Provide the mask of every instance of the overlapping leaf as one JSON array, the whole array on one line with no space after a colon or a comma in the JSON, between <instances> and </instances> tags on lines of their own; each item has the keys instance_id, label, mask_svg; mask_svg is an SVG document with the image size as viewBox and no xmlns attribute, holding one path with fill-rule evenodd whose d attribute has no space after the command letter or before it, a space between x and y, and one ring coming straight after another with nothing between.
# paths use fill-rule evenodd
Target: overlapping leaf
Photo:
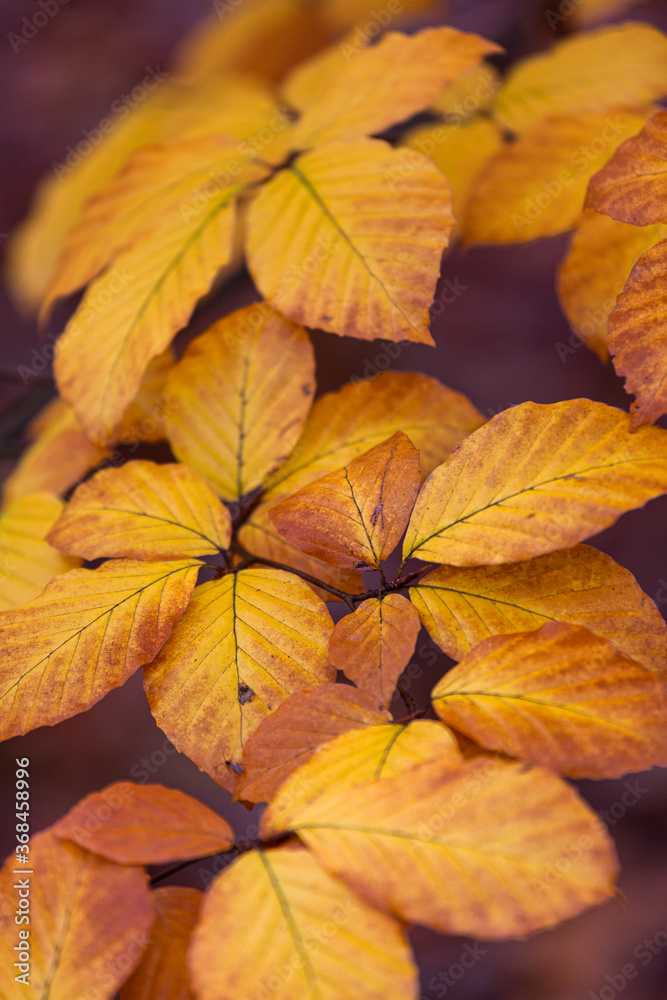
<instances>
[{"instance_id":1,"label":"overlapping leaf","mask_svg":"<svg viewBox=\"0 0 667 1000\"><path fill-rule=\"evenodd\" d=\"M582 398L545 405L524 403L504 411L460 445L451 458L428 478L418 497L404 542L404 557L417 556L425 560L463 566L491 565L522 560L576 543L614 523L621 514L667 491L667 431L649 426L630 434L628 415L612 407Z\"/></svg>"},{"instance_id":2,"label":"overlapping leaf","mask_svg":"<svg viewBox=\"0 0 667 1000\"><path fill-rule=\"evenodd\" d=\"M111 1000L118 988L137 963L148 938L154 914L145 874L140 868L116 865L71 843L61 842L51 831L36 834L31 840L31 875L24 876L30 895L29 923L15 924L18 897L14 855L10 856L0 874L0 960L3 966L3 997L7 1000L20 1000L31 992L50 1000L68 1000L83 995L95 982L100 1000ZM18 981L13 975L20 928L29 930L28 980Z\"/></svg>"},{"instance_id":3,"label":"overlapping leaf","mask_svg":"<svg viewBox=\"0 0 667 1000\"><path fill-rule=\"evenodd\" d=\"M103 469L90 480L80 485L49 534L49 541L62 552L79 555L91 560L106 556L123 556L136 559L174 559L216 554L229 546L231 531L230 515L205 482L187 466L176 464L158 465L152 462L135 460L117 469Z\"/></svg>"},{"instance_id":4,"label":"overlapping leaf","mask_svg":"<svg viewBox=\"0 0 667 1000\"><path fill-rule=\"evenodd\" d=\"M618 374L624 376L626 391L635 395L631 410L631 428L656 420L667 411L667 239L663 239L641 256L634 266L628 281L609 317L609 345Z\"/></svg>"},{"instance_id":5,"label":"overlapping leaf","mask_svg":"<svg viewBox=\"0 0 667 1000\"><path fill-rule=\"evenodd\" d=\"M117 782L82 799L54 826L54 832L61 838L73 841L83 848L123 865L157 864L183 859L201 857L229 850L234 842L234 833L225 820L197 800L178 790L158 785L138 785L131 782Z\"/></svg>"},{"instance_id":6,"label":"overlapping leaf","mask_svg":"<svg viewBox=\"0 0 667 1000\"><path fill-rule=\"evenodd\" d=\"M549 621L560 621L585 627L610 641L624 654L660 674L667 673L667 626L654 604L643 592L631 574L607 555L589 546L579 545L519 563L468 568L438 567L410 588L410 595L423 623L436 643L452 658L461 659L477 644L490 636L536 629Z\"/></svg>"},{"instance_id":7,"label":"overlapping leaf","mask_svg":"<svg viewBox=\"0 0 667 1000\"><path fill-rule=\"evenodd\" d=\"M148 945L137 967L119 992L119 1000L194 1000L194 996L190 989L186 958L192 932L198 920L203 894L195 889L177 886L156 889L151 895L156 913Z\"/></svg>"},{"instance_id":8,"label":"overlapping leaf","mask_svg":"<svg viewBox=\"0 0 667 1000\"><path fill-rule=\"evenodd\" d=\"M417 978L404 926L397 919L373 909L337 879L331 877L310 853L299 845L291 844L246 854L220 875L205 898L200 922L194 932L190 960L192 978L199 1000L218 1000L223 997L248 996L262 989L278 1000L338 1000L343 988L348 995L375 1000L403 1000L416 996Z\"/></svg>"},{"instance_id":9,"label":"overlapping leaf","mask_svg":"<svg viewBox=\"0 0 667 1000\"><path fill-rule=\"evenodd\" d=\"M560 268L558 286L560 299L566 316L575 330L603 362L609 356L607 332L609 315L638 258L667 235L667 228L658 225L644 227L626 224L594 211L586 211L578 224L567 255Z\"/></svg>"},{"instance_id":10,"label":"overlapping leaf","mask_svg":"<svg viewBox=\"0 0 667 1000\"><path fill-rule=\"evenodd\" d=\"M193 342L170 376L166 392L168 405L168 436L174 453L208 480L215 490L227 500L237 500L258 486L291 452L303 428L315 392L313 351L306 331L276 314L267 304L255 304L225 317Z\"/></svg>"},{"instance_id":11,"label":"overlapping leaf","mask_svg":"<svg viewBox=\"0 0 667 1000\"><path fill-rule=\"evenodd\" d=\"M331 564L349 569L368 567L378 568L396 547L404 531L419 489L420 475L419 453L404 433L398 431L392 437L355 459L343 468L312 483L271 509L269 517L282 536L307 554Z\"/></svg>"},{"instance_id":12,"label":"overlapping leaf","mask_svg":"<svg viewBox=\"0 0 667 1000\"><path fill-rule=\"evenodd\" d=\"M38 493L23 497L8 504L0 514L0 612L21 606L37 597L52 578L78 565L79 560L64 557L45 540L50 528L60 515L63 505L57 498L48 494Z\"/></svg>"},{"instance_id":13,"label":"overlapping leaf","mask_svg":"<svg viewBox=\"0 0 667 1000\"><path fill-rule=\"evenodd\" d=\"M263 720L246 743L243 761L243 771L235 790L235 798L253 802L269 801L279 786L295 769L309 760L316 748L346 731L387 723L389 715L377 709L376 699L365 692L345 684L325 683L309 691L295 693Z\"/></svg>"},{"instance_id":14,"label":"overlapping leaf","mask_svg":"<svg viewBox=\"0 0 667 1000\"><path fill-rule=\"evenodd\" d=\"M391 701L399 678L413 654L420 627L419 616L414 606L400 594L391 593L380 599L369 599L360 604L353 614L345 616L336 625L330 644L330 656L332 663L361 689L372 694L382 708L387 708Z\"/></svg>"},{"instance_id":15,"label":"overlapping leaf","mask_svg":"<svg viewBox=\"0 0 667 1000\"><path fill-rule=\"evenodd\" d=\"M172 742L220 784L232 791L241 770L244 744L262 719L295 691L310 689L334 676L328 661L328 641L333 626L326 607L305 583L285 572L269 569L248 569L199 586L187 611L156 659L145 669L145 688L155 719Z\"/></svg>"},{"instance_id":16,"label":"overlapping leaf","mask_svg":"<svg viewBox=\"0 0 667 1000\"><path fill-rule=\"evenodd\" d=\"M479 644L462 662L443 677L433 690L433 703L441 719L490 749L498 750L573 777L609 778L667 763L667 693L664 682L618 652L611 643L581 627L549 622L537 631L492 637Z\"/></svg>"},{"instance_id":17,"label":"overlapping leaf","mask_svg":"<svg viewBox=\"0 0 667 1000\"><path fill-rule=\"evenodd\" d=\"M87 709L114 688L118 687L141 665L150 661L163 644L175 622L182 616L194 588L200 563L193 561L149 562L117 560L106 563L98 570L74 569L52 580L41 595L22 608L0 613L0 738L5 739L43 725L51 725Z\"/></svg>"},{"instance_id":18,"label":"overlapping leaf","mask_svg":"<svg viewBox=\"0 0 667 1000\"><path fill-rule=\"evenodd\" d=\"M401 152L377 139L358 139L352 142L332 142L304 153L266 184L250 207L248 218L247 263L257 287L274 307L297 323L363 339L413 340L431 344L428 314L439 274L441 257L454 222L448 185L436 167L425 157L413 162L410 171L404 172Z\"/></svg>"},{"instance_id":19,"label":"overlapping leaf","mask_svg":"<svg viewBox=\"0 0 667 1000\"><path fill-rule=\"evenodd\" d=\"M617 220L641 226L656 223L667 223L667 112L663 111L651 117L642 130L622 145L607 165L591 180L587 200L589 205Z\"/></svg>"}]
</instances>

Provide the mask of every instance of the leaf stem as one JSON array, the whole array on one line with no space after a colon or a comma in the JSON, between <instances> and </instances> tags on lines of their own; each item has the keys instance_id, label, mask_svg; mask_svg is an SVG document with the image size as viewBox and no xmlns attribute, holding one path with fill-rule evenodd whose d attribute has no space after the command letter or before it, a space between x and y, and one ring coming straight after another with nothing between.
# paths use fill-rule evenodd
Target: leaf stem
<instances>
[{"instance_id":1,"label":"leaf stem","mask_svg":"<svg viewBox=\"0 0 667 1000\"><path fill-rule=\"evenodd\" d=\"M318 579L306 573L291 566L268 559L254 555L247 550L236 540L233 544L235 551L244 558L248 560L268 567L278 569L296 575L305 581L326 591L344 601L353 612L355 610L353 600L353 596Z\"/></svg>"}]
</instances>

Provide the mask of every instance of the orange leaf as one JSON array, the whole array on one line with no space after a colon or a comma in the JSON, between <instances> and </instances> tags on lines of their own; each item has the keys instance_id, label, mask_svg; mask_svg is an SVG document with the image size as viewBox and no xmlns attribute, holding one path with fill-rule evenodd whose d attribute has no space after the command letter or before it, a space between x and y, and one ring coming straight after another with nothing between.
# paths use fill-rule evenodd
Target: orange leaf
<instances>
[{"instance_id":1,"label":"orange leaf","mask_svg":"<svg viewBox=\"0 0 667 1000\"><path fill-rule=\"evenodd\" d=\"M170 443L176 456L205 478L219 495L230 501L237 500L261 484L268 475L288 457L302 432L315 393L313 349L306 331L275 313L267 303L256 303L225 317L192 342L169 378L166 391L168 406L167 430Z\"/></svg>"},{"instance_id":2,"label":"orange leaf","mask_svg":"<svg viewBox=\"0 0 667 1000\"><path fill-rule=\"evenodd\" d=\"M591 179L586 204L620 221L640 226L656 223L667 223L667 112L661 111L654 115L639 133L630 138L619 148L606 166Z\"/></svg>"},{"instance_id":3,"label":"orange leaf","mask_svg":"<svg viewBox=\"0 0 667 1000\"><path fill-rule=\"evenodd\" d=\"M330 641L330 656L332 663L360 688L372 694L382 708L387 708L391 702L398 678L407 665L414 650L420 627L419 616L414 606L400 594L387 594L382 600L370 599L359 605L354 613L343 618L337 623Z\"/></svg>"},{"instance_id":4,"label":"orange leaf","mask_svg":"<svg viewBox=\"0 0 667 1000\"><path fill-rule=\"evenodd\" d=\"M654 604L642 591L630 572L619 565L609 556L589 546L580 545L516 563L468 568L439 566L410 589L410 595L424 625L435 642L452 658L461 659L477 644L490 636L532 630L554 620L583 626L614 643L619 651L657 673L667 674L667 626Z\"/></svg>"},{"instance_id":5,"label":"orange leaf","mask_svg":"<svg viewBox=\"0 0 667 1000\"><path fill-rule=\"evenodd\" d=\"M101 470L90 480L80 485L49 534L49 541L62 552L81 555L90 561L104 556L123 556L139 559L175 559L215 554L228 547L231 534L231 519L228 511L218 500L208 485L187 466L175 464L158 465L152 462L134 460L121 467Z\"/></svg>"},{"instance_id":6,"label":"orange leaf","mask_svg":"<svg viewBox=\"0 0 667 1000\"><path fill-rule=\"evenodd\" d=\"M31 837L30 868L17 875L15 857L12 853L0 874L0 960L3 970L3 1000L20 1000L30 994L51 1000L69 1000L87 995L93 983L99 1000L110 1000L138 961L147 942L154 914L145 873L141 868L120 866L70 843L63 843L49 830ZM20 905L16 879L22 879L25 899L29 899L29 923L16 924L15 915ZM23 952L16 947L24 941L30 945ZM29 953L29 961L21 964L21 954ZM28 973L27 979L17 980L16 976ZM18 936L27 930L30 938Z\"/></svg>"},{"instance_id":7,"label":"orange leaf","mask_svg":"<svg viewBox=\"0 0 667 1000\"><path fill-rule=\"evenodd\" d=\"M123 684L136 669L153 658L167 638L174 623L183 615L192 594L201 564L194 561L156 562L146 563L115 559L96 570L74 569L53 579L39 597L21 608L0 613L0 738L6 739L44 725L52 725L91 707L111 690Z\"/></svg>"},{"instance_id":8,"label":"orange leaf","mask_svg":"<svg viewBox=\"0 0 667 1000\"><path fill-rule=\"evenodd\" d=\"M202 857L229 850L234 844L234 833L225 820L199 801L180 791L155 784L139 785L129 782L117 782L98 792L92 793L79 802L53 828L57 836L76 842L79 846L121 864L130 865L158 864L192 858Z\"/></svg>"},{"instance_id":9,"label":"orange leaf","mask_svg":"<svg viewBox=\"0 0 667 1000\"><path fill-rule=\"evenodd\" d=\"M387 33L378 44L357 52L344 69L335 74L324 89L307 107L295 129L294 146L300 149L331 142L350 141L368 134L378 134L392 124L406 120L432 103L449 84L478 62L485 55L502 51L499 46L477 35L464 33L449 27L428 28L411 36L393 32Z\"/></svg>"},{"instance_id":10,"label":"orange leaf","mask_svg":"<svg viewBox=\"0 0 667 1000\"><path fill-rule=\"evenodd\" d=\"M135 970L119 992L119 1000L194 1000L194 995L190 990L186 959L187 951L192 932L197 924L203 894L195 889L177 886L156 889L151 895L156 914L148 946Z\"/></svg>"},{"instance_id":11,"label":"orange leaf","mask_svg":"<svg viewBox=\"0 0 667 1000\"><path fill-rule=\"evenodd\" d=\"M279 532L290 542L311 556L347 569L378 567L394 550L404 531L419 489L419 453L404 433L398 432L389 439L353 460L349 465L316 481L270 510L269 517Z\"/></svg>"},{"instance_id":12,"label":"orange leaf","mask_svg":"<svg viewBox=\"0 0 667 1000\"><path fill-rule=\"evenodd\" d=\"M630 434L628 416L620 410L584 398L543 405L524 402L499 414L463 442L449 460L431 475L420 491L405 538L404 558L415 556L428 561L470 566L519 561L576 543L614 523L623 512L638 507L667 490L667 431L651 426Z\"/></svg>"},{"instance_id":13,"label":"orange leaf","mask_svg":"<svg viewBox=\"0 0 667 1000\"><path fill-rule=\"evenodd\" d=\"M634 428L656 420L667 411L667 239L663 239L639 258L632 271L626 285L609 317L609 343L617 373L625 377L625 389L636 396L631 408L630 426Z\"/></svg>"},{"instance_id":14,"label":"orange leaf","mask_svg":"<svg viewBox=\"0 0 667 1000\"><path fill-rule=\"evenodd\" d=\"M238 997L271 997L275 1000L339 1000L342 996L378 1000L407 1000L417 995L417 978L405 929L398 920L371 908L345 885L329 875L311 854L295 842L277 847L244 854L218 877L205 897L201 920L194 933L189 956L192 980L199 1000L225 1000Z\"/></svg>"},{"instance_id":15,"label":"orange leaf","mask_svg":"<svg viewBox=\"0 0 667 1000\"><path fill-rule=\"evenodd\" d=\"M435 687L432 696L435 709L443 720L489 749L498 750L575 778L609 778L667 763L667 692L663 681L620 653L608 641L580 627L553 622L536 631L489 638L477 646L460 664L449 671Z\"/></svg>"},{"instance_id":16,"label":"orange leaf","mask_svg":"<svg viewBox=\"0 0 667 1000\"><path fill-rule=\"evenodd\" d=\"M235 798L252 802L269 801L283 781L297 768L309 760L316 748L348 730L383 724L388 721L388 713L377 710L375 697L346 684L325 683L309 691L295 693L263 720L246 743L243 761L243 771L235 791Z\"/></svg>"},{"instance_id":17,"label":"orange leaf","mask_svg":"<svg viewBox=\"0 0 667 1000\"><path fill-rule=\"evenodd\" d=\"M482 755L464 762L436 759L415 765L398 775L353 788L330 784L308 800L297 803L279 824L271 803L262 818L261 831L295 832L331 873L338 876L372 905L408 921L427 925L439 931L490 939L522 936L554 925L612 897L617 867L613 846L600 820L565 782L548 771ZM317 755L293 777L317 770ZM291 778L278 793L279 799L290 784Z\"/></svg>"}]
</instances>

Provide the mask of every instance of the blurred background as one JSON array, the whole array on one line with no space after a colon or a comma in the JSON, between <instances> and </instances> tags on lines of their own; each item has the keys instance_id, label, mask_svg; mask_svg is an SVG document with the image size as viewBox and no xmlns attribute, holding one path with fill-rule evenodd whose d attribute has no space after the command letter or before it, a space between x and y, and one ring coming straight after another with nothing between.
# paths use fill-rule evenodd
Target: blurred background
<instances>
[{"instance_id":1,"label":"blurred background","mask_svg":"<svg viewBox=\"0 0 667 1000\"><path fill-rule=\"evenodd\" d=\"M584 796L610 821L623 869L618 900L528 941L477 945L464 939L444 938L418 928L411 934L423 972L422 997L431 1000L610 1000L622 991L624 1000L664 1000L667 996L667 772L653 772L616 781L580 783ZM381 341L369 343L315 333L320 392L335 389L351 377L372 377L385 367L426 372L467 395L486 416L526 400L549 402L582 396L626 408L629 402L611 366L604 366L583 346L563 352L571 334L554 291L554 271L566 249L566 237L521 247L481 248L450 254L442 264L442 308L432 327L437 349L405 344L389 358ZM108 113L111 105L149 72L169 71L174 50L190 28L212 10L204 0L69 0L23 45L10 42L39 7L36 0L3 0L0 15L0 119L2 170L0 193L0 252L4 252L8 234L26 213L37 182ZM82 796L115 780L157 781L192 793L226 815L240 833L257 820L172 748L152 721L137 675L87 713L0 746L1 801L11 803L15 756L30 757L34 831L51 824ZM487 36L505 46L504 64L548 46L577 28L590 3L589 20L595 24L595 0L553 0L544 4L525 0L453 0L413 23L446 23ZM34 322L19 315L4 287L0 291L0 476L7 473L21 444L20 429L52 388L47 369L25 381L19 373L43 342ZM662 497L596 538L594 543L630 569L664 614L667 609L667 497ZM216 318L257 297L249 278L241 273L196 315L190 331L200 332ZM422 632L412 665L414 697L424 699L449 662ZM605 18L646 20L667 31L667 4L657 0L611 14L607 2ZM202 889L212 875L205 862L177 879ZM8 827L0 841L2 857L13 847ZM620 970L631 962L637 975L628 978Z\"/></svg>"}]
</instances>

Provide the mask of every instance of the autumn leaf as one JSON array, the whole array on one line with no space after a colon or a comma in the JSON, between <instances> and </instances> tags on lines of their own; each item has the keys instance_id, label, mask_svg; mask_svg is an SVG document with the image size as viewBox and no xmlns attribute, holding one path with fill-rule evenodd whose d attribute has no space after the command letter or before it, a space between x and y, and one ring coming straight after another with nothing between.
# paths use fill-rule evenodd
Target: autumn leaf
<instances>
[{"instance_id":1,"label":"autumn leaf","mask_svg":"<svg viewBox=\"0 0 667 1000\"><path fill-rule=\"evenodd\" d=\"M502 124L515 132L522 133L548 116L573 112L601 113L622 107L641 107L667 94L667 37L652 25L637 23L627 23L576 35L563 41L545 53L540 53L522 61L512 69L497 96L493 113Z\"/></svg>"},{"instance_id":2,"label":"autumn leaf","mask_svg":"<svg viewBox=\"0 0 667 1000\"><path fill-rule=\"evenodd\" d=\"M148 945L137 967L119 991L119 1000L194 1000L194 994L190 991L186 957L191 935L198 921L203 894L195 889L177 886L156 889L151 895L155 910L155 918Z\"/></svg>"},{"instance_id":3,"label":"autumn leaf","mask_svg":"<svg viewBox=\"0 0 667 1000\"><path fill-rule=\"evenodd\" d=\"M667 433L659 428L643 428L631 434L626 413L591 400L579 399L544 405L527 402L502 412L460 445L450 458L429 477L419 495L405 537L403 556L464 566L492 565L526 559L574 544L614 523L622 512L636 508L667 490Z\"/></svg>"},{"instance_id":4,"label":"autumn leaf","mask_svg":"<svg viewBox=\"0 0 667 1000\"><path fill-rule=\"evenodd\" d=\"M631 408L630 426L634 428L655 421L667 411L667 239L663 239L637 260L626 285L609 317L609 344L617 373L625 378L625 389L636 396Z\"/></svg>"},{"instance_id":5,"label":"autumn leaf","mask_svg":"<svg viewBox=\"0 0 667 1000\"><path fill-rule=\"evenodd\" d=\"M446 119L459 123L480 113L489 110L493 102L495 94L501 85L500 75L493 65L485 61L480 61L458 76L431 104L430 110L441 115Z\"/></svg>"},{"instance_id":6,"label":"autumn leaf","mask_svg":"<svg viewBox=\"0 0 667 1000\"><path fill-rule=\"evenodd\" d=\"M104 556L128 557L135 559L183 559L218 553L229 546L231 531L230 515L205 482L187 466L176 464L158 465L152 462L135 460L119 468L103 469L91 479L79 486L49 534L49 542L63 553L80 555L90 561Z\"/></svg>"},{"instance_id":7,"label":"autumn leaf","mask_svg":"<svg viewBox=\"0 0 667 1000\"><path fill-rule=\"evenodd\" d=\"M272 508L269 513L270 519L280 533L292 544L313 557L346 569L377 568L394 550L403 534L418 492L420 479L419 453L404 433L398 432L389 439L353 460L349 465L314 482Z\"/></svg>"},{"instance_id":8,"label":"autumn leaf","mask_svg":"<svg viewBox=\"0 0 667 1000\"><path fill-rule=\"evenodd\" d=\"M28 961L16 971L18 976L28 971L28 980L19 981L11 972L3 976L3 999L17 1000L26 996L26 982L31 991L49 1000L67 1000L84 995L94 982L100 1000L110 1000L129 973L136 965L147 942L154 914L145 874L140 868L116 865L71 843L61 842L50 830L31 837L31 872L22 873L22 883L30 892L29 925L16 926L15 919L19 897L16 887L15 856L11 855L0 874L0 959L5 970L12 970L24 952L16 952L21 926L29 931Z\"/></svg>"},{"instance_id":9,"label":"autumn leaf","mask_svg":"<svg viewBox=\"0 0 667 1000\"><path fill-rule=\"evenodd\" d=\"M92 793L80 801L52 828L58 837L73 841L87 850L123 865L148 865L206 856L230 850L234 842L234 833L227 823L210 809L183 792L156 784L138 785L131 782L117 782L98 792Z\"/></svg>"},{"instance_id":10,"label":"autumn leaf","mask_svg":"<svg viewBox=\"0 0 667 1000\"><path fill-rule=\"evenodd\" d=\"M344 985L345 994L373 1000L405 1000L416 995L417 977L405 928L397 919L373 909L342 883L327 873L313 856L298 844L291 843L274 848L254 851L238 859L218 877L205 897L201 919L194 933L189 957L192 980L199 1000L220 1000L264 990L277 1000L338 1000Z\"/></svg>"},{"instance_id":11,"label":"autumn leaf","mask_svg":"<svg viewBox=\"0 0 667 1000\"><path fill-rule=\"evenodd\" d=\"M0 612L24 605L38 596L51 579L78 565L79 559L65 558L45 540L50 529L61 513L63 505L56 497L42 492L23 497L8 504L0 513Z\"/></svg>"},{"instance_id":12,"label":"autumn leaf","mask_svg":"<svg viewBox=\"0 0 667 1000\"><path fill-rule=\"evenodd\" d=\"M453 224L449 186L429 159L419 157L405 176L401 152L381 140L364 138L349 142L331 142L302 154L263 187L249 209L246 247L248 267L259 290L276 309L299 324L363 339L412 340L431 344L428 313L439 276L441 256Z\"/></svg>"},{"instance_id":13,"label":"autumn leaf","mask_svg":"<svg viewBox=\"0 0 667 1000\"><path fill-rule=\"evenodd\" d=\"M620 221L640 226L656 223L667 223L667 112L661 111L654 115L637 135L632 136L620 147L607 165L591 179L586 204Z\"/></svg>"},{"instance_id":14,"label":"autumn leaf","mask_svg":"<svg viewBox=\"0 0 667 1000\"><path fill-rule=\"evenodd\" d=\"M386 33L378 44L362 50L339 72L334 75L323 91L306 108L303 116L295 128L294 146L299 149L351 140L382 132L391 125L409 118L432 103L448 85L486 55L502 51L499 46L476 35L464 33L449 27L438 27L423 30L412 36L392 32Z\"/></svg>"},{"instance_id":15,"label":"autumn leaf","mask_svg":"<svg viewBox=\"0 0 667 1000\"><path fill-rule=\"evenodd\" d=\"M378 710L375 697L346 684L324 683L311 690L293 694L274 711L265 718L246 742L243 760L243 770L235 790L235 799L253 802L269 801L283 781L299 766L309 760L316 748L346 731L386 723L390 716L385 712Z\"/></svg>"},{"instance_id":16,"label":"autumn leaf","mask_svg":"<svg viewBox=\"0 0 667 1000\"><path fill-rule=\"evenodd\" d=\"M199 298L208 292L218 272L232 260L236 199L249 185L265 176L265 169L246 162L239 166L235 143L231 143L226 162L239 167L238 172L227 172L219 163L213 167L216 180L212 182L203 165L199 183L191 182L187 199L182 191L174 195L174 205L158 220L148 236L115 257L111 268L90 284L78 308L57 343L54 369L61 395L72 405L86 433L99 444L112 438L124 412L139 388L141 378L150 360L166 348L177 331L187 323Z\"/></svg>"},{"instance_id":17,"label":"autumn leaf","mask_svg":"<svg viewBox=\"0 0 667 1000\"><path fill-rule=\"evenodd\" d=\"M538 238L554 236L573 228L583 210L588 182L592 175L604 165L620 142L640 129L646 120L646 112L616 111L612 114L577 112L555 115L537 123L488 161L468 191L467 210L461 222L462 236L466 243L521 243Z\"/></svg>"},{"instance_id":18,"label":"autumn leaf","mask_svg":"<svg viewBox=\"0 0 667 1000\"><path fill-rule=\"evenodd\" d=\"M145 670L145 689L155 719L173 744L226 789L233 790L241 769L244 744L261 720L295 691L310 689L334 676L328 661L328 639L333 626L326 607L304 582L285 572L269 569L246 569L199 586L187 611L158 656Z\"/></svg>"},{"instance_id":19,"label":"autumn leaf","mask_svg":"<svg viewBox=\"0 0 667 1000\"><path fill-rule=\"evenodd\" d=\"M609 556L589 546L579 545L518 563L468 568L442 566L435 569L410 588L410 597L431 637L451 658L461 659L476 645L490 636L534 630L551 620L585 627L613 643L619 651L659 674L667 673L667 626L654 604L642 591L630 572L619 565Z\"/></svg>"},{"instance_id":20,"label":"autumn leaf","mask_svg":"<svg viewBox=\"0 0 667 1000\"><path fill-rule=\"evenodd\" d=\"M0 613L0 738L6 739L44 725L52 725L87 709L127 679L141 665L150 661L161 647L175 623L184 612L195 585L200 562L186 561L144 563L116 559L96 570L74 569L53 579L41 595L22 608Z\"/></svg>"},{"instance_id":21,"label":"autumn leaf","mask_svg":"<svg viewBox=\"0 0 667 1000\"><path fill-rule=\"evenodd\" d=\"M547 771L498 758L479 756L461 763L437 759L421 763L393 777L351 789L331 784L305 803L296 805L283 822L278 822L271 804L262 818L261 831L295 832L327 869L364 897L370 904L410 922L424 924L444 933L464 934L484 939L520 937L556 924L612 897L617 865L612 845L598 818L561 779ZM317 754L278 792L278 798L301 772L304 782L317 770Z\"/></svg>"},{"instance_id":22,"label":"autumn leaf","mask_svg":"<svg viewBox=\"0 0 667 1000\"><path fill-rule=\"evenodd\" d=\"M607 332L609 315L638 258L667 235L667 228L662 226L641 227L620 222L588 209L583 215L573 236L568 253L559 270L558 289L564 312L574 329L603 362L607 361L609 353Z\"/></svg>"},{"instance_id":23,"label":"autumn leaf","mask_svg":"<svg viewBox=\"0 0 667 1000\"><path fill-rule=\"evenodd\" d=\"M219 321L204 334L193 341L169 378L166 390L168 409L167 430L170 443L176 456L204 477L221 496L230 501L237 500L257 487L290 453L301 433L315 392L313 351L306 331L278 315L263 302L239 310Z\"/></svg>"},{"instance_id":24,"label":"autumn leaf","mask_svg":"<svg viewBox=\"0 0 667 1000\"><path fill-rule=\"evenodd\" d=\"M391 593L380 599L372 598L361 603L353 614L345 616L337 623L330 641L330 656L332 663L361 689L372 694L381 708L387 708L391 701L399 678L413 654L420 627L419 616L414 606L401 594Z\"/></svg>"},{"instance_id":25,"label":"autumn leaf","mask_svg":"<svg viewBox=\"0 0 667 1000\"><path fill-rule=\"evenodd\" d=\"M458 742L449 727L432 720L419 719L406 724L378 724L348 731L318 748L314 754L281 784L262 818L261 836L278 836L288 828L303 811L331 790L341 794L351 793L355 789L368 789L373 785L412 770L419 763L434 760L456 766L463 760Z\"/></svg>"},{"instance_id":26,"label":"autumn leaf","mask_svg":"<svg viewBox=\"0 0 667 1000\"><path fill-rule=\"evenodd\" d=\"M536 631L489 638L478 645L462 662L445 675L432 691L433 703L440 718L491 750L498 750L575 778L609 778L667 763L667 694L663 681L617 651L611 643L583 628L551 621Z\"/></svg>"}]
</instances>

